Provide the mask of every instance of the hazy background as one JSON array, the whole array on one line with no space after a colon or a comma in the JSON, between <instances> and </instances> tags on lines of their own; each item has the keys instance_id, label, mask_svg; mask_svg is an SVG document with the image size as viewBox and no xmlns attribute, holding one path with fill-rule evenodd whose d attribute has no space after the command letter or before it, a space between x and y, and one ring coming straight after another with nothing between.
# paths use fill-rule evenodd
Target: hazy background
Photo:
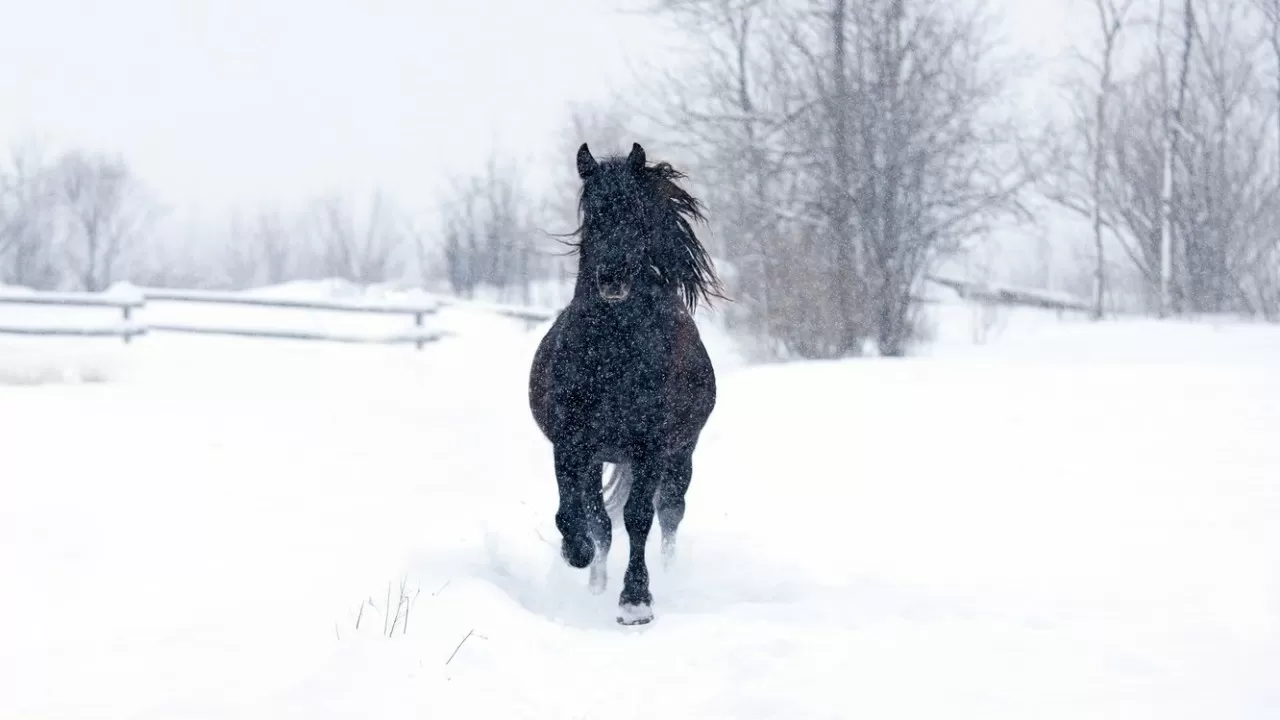
<instances>
[{"instance_id":1,"label":"hazy background","mask_svg":"<svg viewBox=\"0 0 1280 720\"><path fill-rule=\"evenodd\" d=\"M406 198L430 196L450 171L477 170L492 147L547 164L567 126L571 103L604 101L633 84L648 65L673 65L663 51L686 41L666 20L629 9L645 7L639 0L184 0L43 1L34 3L4 0L0 39L0 143L9 146L35 136L55 146L85 146L122 153L162 198L188 212L221 213L233 205L271 198L294 201L322 192L362 193L377 185ZM999 0L1011 42L1048 60L1067 46L1069 9L1088 10L1079 0Z\"/></svg>"},{"instance_id":2,"label":"hazy background","mask_svg":"<svg viewBox=\"0 0 1280 720\"><path fill-rule=\"evenodd\" d=\"M454 172L479 170L492 147L539 165L556 162L570 166L573 158L553 155L569 128L569 109L577 103L602 103L636 85L651 66L679 66L669 53L689 44L671 20L643 12L643 0L185 0L43 1L34 3L4 0L0 39L0 144L7 147L37 139L51 148L79 146L120 153L177 216L220 222L231 209L270 200L297 202L321 193L362 194L377 187L426 206ZM1080 0L996 0L1010 43L1050 65L1070 43L1069 12L1089 10Z\"/></svg>"},{"instance_id":3,"label":"hazy background","mask_svg":"<svg viewBox=\"0 0 1280 720\"><path fill-rule=\"evenodd\" d=\"M1 139L10 145L34 136L56 146L81 145L123 154L157 194L186 213L223 214L233 206L273 198L293 202L321 192L364 193L378 185L410 201L436 192L447 172L478 169L493 147L542 162L565 125L570 103L601 100L630 81L627 60L646 62L645 43L664 39L648 18L620 15L602 3L577 0L456 0L351 2L279 0L156 1L84 2L52 0L39 3L5 2L0 38Z\"/></svg>"},{"instance_id":4,"label":"hazy background","mask_svg":"<svg viewBox=\"0 0 1280 720\"><path fill-rule=\"evenodd\" d=\"M610 12L603 4L570 0L359 1L227 0L83 2L52 0L39 3L6 3L0 37L0 92L5 99L0 132L10 145L32 135L59 145L83 145L123 153L164 199L191 211L225 212L230 205L274 198L297 200L318 192L362 193L378 185L405 197L429 195L448 170L474 169L493 145L528 156L545 152L564 123L570 102L602 99L606 91L628 82L627 57L643 57L643 38L652 34L651 22Z\"/></svg>"},{"instance_id":5,"label":"hazy background","mask_svg":"<svg viewBox=\"0 0 1280 720\"><path fill-rule=\"evenodd\" d=\"M1260 209L1277 197L1276 57L1270 0L905 0L455 0L350 2L279 0L40 2L0 2L0 144L10 155L1 165L0 283L46 289L100 289L118 283L238 288L317 276L446 287L465 295L487 286L509 301L540 301L531 283L567 283L574 268L547 234L574 228L573 150L587 140L600 155L644 141L651 159L677 162L711 210L710 242L753 333L769 335L788 318L836 297L820 326L849 323L836 345L783 340L784 354L846 354L874 331L852 314L888 315L910 335L904 310L930 272L1066 292L1106 313L1280 312L1278 240L1257 230L1273 225ZM903 8L902 27L930 28L923 46L901 48L906 63L943 68L915 85L900 85L912 102L899 118L871 113L879 70L856 60L891 36L893 7ZM904 191L907 205L933 192L915 211L883 199L859 206L905 156L938 188ZM735 24L748 17L753 115L738 121L730 50ZM943 235L912 238L863 236L888 213L910 213L942 223ZM831 12L845 7L847 102L833 104ZM771 263L815 268L818 276L772 280ZM982 208L972 204L976 172L1000 186ZM778 119L807 102L826 106L824 118ZM907 125L898 156L871 148ZM1117 29L1104 83L1105 26ZM966 217L938 219L962 195ZM957 120L941 118L944 97L958 102ZM1267 157L1266 167L1227 168L1250 157ZM972 53L938 39L961 32ZM1170 147L1174 113L1188 129ZM1176 181L1163 188L1164 157ZM1097 100L1109 106L1098 132ZM870 269L874 254L898 258Z\"/></svg>"}]
</instances>

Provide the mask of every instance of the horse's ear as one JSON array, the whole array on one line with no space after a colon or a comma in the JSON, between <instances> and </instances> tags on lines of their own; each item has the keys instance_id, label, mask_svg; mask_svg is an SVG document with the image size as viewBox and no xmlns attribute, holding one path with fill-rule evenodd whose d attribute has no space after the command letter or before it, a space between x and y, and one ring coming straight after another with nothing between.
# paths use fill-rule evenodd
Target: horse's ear
<instances>
[{"instance_id":1,"label":"horse's ear","mask_svg":"<svg viewBox=\"0 0 1280 720\"><path fill-rule=\"evenodd\" d=\"M577 151L576 161L577 165L577 169L580 179L585 179L595 172L598 167L598 163L589 150L587 143L584 142Z\"/></svg>"},{"instance_id":2,"label":"horse's ear","mask_svg":"<svg viewBox=\"0 0 1280 720\"><path fill-rule=\"evenodd\" d=\"M641 170L645 167L646 161L646 157L644 149L637 143L634 143L628 158L628 163L633 170Z\"/></svg>"}]
</instances>

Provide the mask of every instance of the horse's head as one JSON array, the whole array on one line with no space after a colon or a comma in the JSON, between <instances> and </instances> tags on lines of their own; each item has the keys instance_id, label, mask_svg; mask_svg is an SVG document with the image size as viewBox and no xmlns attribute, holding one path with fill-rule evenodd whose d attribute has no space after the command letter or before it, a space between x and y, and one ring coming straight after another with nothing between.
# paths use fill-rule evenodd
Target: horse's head
<instances>
[{"instance_id":1,"label":"horse's head","mask_svg":"<svg viewBox=\"0 0 1280 720\"><path fill-rule=\"evenodd\" d=\"M654 206L657 201L644 175L646 162L643 148L635 143L626 159L614 158L596 161L585 142L577 152L577 171L583 182L581 205L583 217L580 270L594 286L601 299L609 303L618 303L627 299L644 272L651 239L657 229Z\"/></svg>"},{"instance_id":2,"label":"horse's head","mask_svg":"<svg viewBox=\"0 0 1280 720\"><path fill-rule=\"evenodd\" d=\"M702 220L700 202L676 184L684 175L666 163L647 165L644 148L634 143L628 156L596 160L584 142L576 153L577 172L583 183L580 206L583 221L579 230L579 293L594 291L605 303L620 303L637 294L636 289L661 287L680 294L692 310L699 298L723 297L708 255L693 231L691 220Z\"/></svg>"}]
</instances>

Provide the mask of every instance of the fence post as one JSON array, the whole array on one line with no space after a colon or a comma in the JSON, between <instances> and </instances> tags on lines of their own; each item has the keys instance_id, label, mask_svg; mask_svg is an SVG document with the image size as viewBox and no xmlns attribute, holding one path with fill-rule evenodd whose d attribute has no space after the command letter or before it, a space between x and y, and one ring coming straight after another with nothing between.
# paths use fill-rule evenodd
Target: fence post
<instances>
[{"instance_id":1,"label":"fence post","mask_svg":"<svg viewBox=\"0 0 1280 720\"><path fill-rule=\"evenodd\" d=\"M424 314L420 311L414 312L414 318L415 328L418 332L415 338L416 349L419 350L423 349L424 343L421 333L424 323Z\"/></svg>"},{"instance_id":2,"label":"fence post","mask_svg":"<svg viewBox=\"0 0 1280 720\"><path fill-rule=\"evenodd\" d=\"M123 329L123 339L125 344L130 344L132 335L131 330L128 326L131 319L131 306L127 304L122 306L123 320L125 326Z\"/></svg>"}]
</instances>

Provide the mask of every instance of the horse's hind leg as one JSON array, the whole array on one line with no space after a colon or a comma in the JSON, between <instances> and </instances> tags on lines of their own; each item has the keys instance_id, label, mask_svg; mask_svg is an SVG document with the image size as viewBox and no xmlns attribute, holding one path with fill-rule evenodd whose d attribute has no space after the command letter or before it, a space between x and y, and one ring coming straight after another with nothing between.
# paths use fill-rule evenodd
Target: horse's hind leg
<instances>
[{"instance_id":1,"label":"horse's hind leg","mask_svg":"<svg viewBox=\"0 0 1280 720\"><path fill-rule=\"evenodd\" d=\"M662 535L662 551L664 568L670 568L675 559L677 531L685 512L685 495L691 483L692 473L692 450L672 457L666 469L663 479L654 499L654 504Z\"/></svg>"},{"instance_id":2,"label":"horse's hind leg","mask_svg":"<svg viewBox=\"0 0 1280 720\"><path fill-rule=\"evenodd\" d=\"M612 523L605 505L602 483L589 481L584 488L588 533L595 547L595 554L590 565L589 588L593 594L601 594L607 588L607 557L610 549L612 537ZM600 474L600 466L593 466L593 478L598 478Z\"/></svg>"}]
</instances>

